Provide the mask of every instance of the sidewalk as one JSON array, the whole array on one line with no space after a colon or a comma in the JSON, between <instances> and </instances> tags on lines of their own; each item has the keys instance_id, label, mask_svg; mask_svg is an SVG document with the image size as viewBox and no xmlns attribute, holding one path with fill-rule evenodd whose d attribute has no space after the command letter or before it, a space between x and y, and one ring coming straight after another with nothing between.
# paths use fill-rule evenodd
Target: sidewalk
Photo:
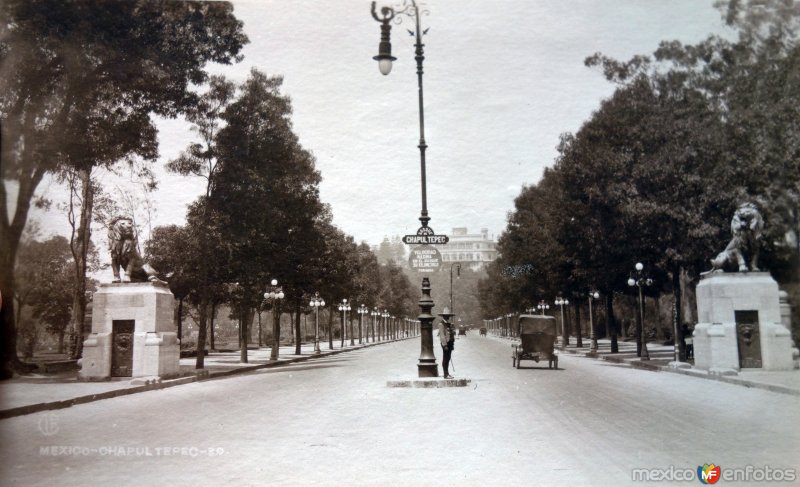
<instances>
[{"instance_id":1,"label":"sidewalk","mask_svg":"<svg viewBox=\"0 0 800 487\"><path fill-rule=\"evenodd\" d=\"M345 339L345 346L341 348L339 339L333 341L333 350L329 349L328 341L320 342L321 353L315 356L312 344L302 344L300 356L295 354L295 346L281 346L279 350L279 360L269 361L271 348L248 349L248 363L240 363L240 351L209 352L205 359L205 369L195 370L196 357L180 359L181 377L165 380L149 380L118 378L101 382L83 382L77 380L77 372L73 370L51 374L29 374L0 382L0 419L29 414L45 410L61 409L75 405L114 397L170 387L202 380L214 379L261 369L296 363L392 342L393 340L351 345Z\"/></svg>"},{"instance_id":2,"label":"sidewalk","mask_svg":"<svg viewBox=\"0 0 800 487\"><path fill-rule=\"evenodd\" d=\"M707 370L697 369L692 366L685 368L676 368L669 365L674 359L674 349L672 345L666 345L650 342L647 345L650 361L644 361L636 356L636 342L618 340L618 353L611 353L610 339L598 339L598 350L593 355L590 350L591 341L587 338L582 339L582 347L576 347L575 337L570 337L569 344L564 351L559 349L559 353L566 353L586 357L590 357L653 371L662 371L680 374L782 393L800 396L800 369L784 371L766 371L759 369L742 369L738 375L726 376L711 374ZM511 343L520 341L515 338L490 335L497 339L507 340ZM561 337L559 337L556 346L560 347Z\"/></svg>"}]
</instances>

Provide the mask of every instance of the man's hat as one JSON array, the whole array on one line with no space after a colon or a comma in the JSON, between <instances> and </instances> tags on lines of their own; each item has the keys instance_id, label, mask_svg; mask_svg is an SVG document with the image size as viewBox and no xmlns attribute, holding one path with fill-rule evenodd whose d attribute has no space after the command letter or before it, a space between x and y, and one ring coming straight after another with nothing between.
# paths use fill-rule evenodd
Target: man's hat
<instances>
[{"instance_id":1,"label":"man's hat","mask_svg":"<svg viewBox=\"0 0 800 487\"><path fill-rule=\"evenodd\" d=\"M456 315L454 313L450 313L450 311L448 307L443 308L443 312L438 314L438 316L440 316L444 319L449 321L449 317L450 318Z\"/></svg>"}]
</instances>

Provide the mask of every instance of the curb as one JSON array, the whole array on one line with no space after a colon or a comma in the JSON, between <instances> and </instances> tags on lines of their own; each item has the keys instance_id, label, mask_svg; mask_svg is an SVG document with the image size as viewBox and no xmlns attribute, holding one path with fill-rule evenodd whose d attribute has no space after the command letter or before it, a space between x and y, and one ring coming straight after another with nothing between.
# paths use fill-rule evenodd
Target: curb
<instances>
[{"instance_id":1,"label":"curb","mask_svg":"<svg viewBox=\"0 0 800 487\"><path fill-rule=\"evenodd\" d=\"M726 376L711 374L707 372L694 369L678 369L667 366L656 365L651 363L635 360L627 361L624 359L611 356L588 353L576 350L571 350L567 349L563 350L558 350L562 353L567 353L578 356L603 360L615 363L623 364L635 368L656 372L661 371L679 374L704 379L713 380L746 387L791 395L800 396L800 390L782 385L757 382L746 379L736 376Z\"/></svg>"},{"instance_id":2,"label":"curb","mask_svg":"<svg viewBox=\"0 0 800 487\"><path fill-rule=\"evenodd\" d=\"M462 378L456 379L446 379L436 377L438 378L430 378L403 380L391 380L387 381L386 386L390 388L441 388L464 387L468 386L471 382L471 379Z\"/></svg>"},{"instance_id":3,"label":"curb","mask_svg":"<svg viewBox=\"0 0 800 487\"><path fill-rule=\"evenodd\" d=\"M0 420L31 414L43 411L63 409L82 404L149 391L159 390L190 383L224 378L263 369L279 367L285 365L297 363L380 345L411 339L417 337L409 337L400 339L360 345L352 348L324 351L317 355L310 355L250 366L216 372L212 372L206 369L196 371L194 375L181 377L176 379L147 381L144 385L112 390L100 393L81 396L68 399L33 404L0 410Z\"/></svg>"},{"instance_id":4,"label":"curb","mask_svg":"<svg viewBox=\"0 0 800 487\"><path fill-rule=\"evenodd\" d=\"M735 376L725 376L713 374L703 371L691 369L677 369L665 368L666 371L694 377L701 378L743 386L750 388L760 389L778 393L800 396L800 390L782 385L757 382L752 381Z\"/></svg>"}]
</instances>

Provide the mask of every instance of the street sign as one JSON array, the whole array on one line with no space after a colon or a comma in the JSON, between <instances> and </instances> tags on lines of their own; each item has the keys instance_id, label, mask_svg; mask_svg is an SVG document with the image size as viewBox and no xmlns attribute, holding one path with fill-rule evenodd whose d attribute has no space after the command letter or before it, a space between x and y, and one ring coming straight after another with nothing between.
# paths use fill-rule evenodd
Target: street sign
<instances>
[{"instance_id":1,"label":"street sign","mask_svg":"<svg viewBox=\"0 0 800 487\"><path fill-rule=\"evenodd\" d=\"M448 235L436 235L433 229L426 226L424 226L419 228L416 235L405 235L402 239L403 243L414 245L424 245L447 244L449 240Z\"/></svg>"},{"instance_id":2,"label":"street sign","mask_svg":"<svg viewBox=\"0 0 800 487\"><path fill-rule=\"evenodd\" d=\"M406 244L420 244L424 245L447 244L449 239L447 235L405 235L402 240Z\"/></svg>"},{"instance_id":3,"label":"street sign","mask_svg":"<svg viewBox=\"0 0 800 487\"><path fill-rule=\"evenodd\" d=\"M414 269L420 272L432 272L440 267L442 262L442 258L441 255L437 249L431 246L425 245L421 245L411 250L409 258L409 266Z\"/></svg>"}]
</instances>

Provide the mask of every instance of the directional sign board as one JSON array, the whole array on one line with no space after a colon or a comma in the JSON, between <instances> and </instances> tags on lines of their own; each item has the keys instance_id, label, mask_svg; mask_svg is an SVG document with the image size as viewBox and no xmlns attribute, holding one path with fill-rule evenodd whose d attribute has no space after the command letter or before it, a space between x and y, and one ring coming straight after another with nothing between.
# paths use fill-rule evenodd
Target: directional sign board
<instances>
[{"instance_id":1,"label":"directional sign board","mask_svg":"<svg viewBox=\"0 0 800 487\"><path fill-rule=\"evenodd\" d=\"M406 244L420 244L427 245L440 244L444 244L448 243L449 239L447 235L405 235L402 240Z\"/></svg>"},{"instance_id":2,"label":"directional sign board","mask_svg":"<svg viewBox=\"0 0 800 487\"><path fill-rule=\"evenodd\" d=\"M414 269L420 272L432 272L436 270L441 266L442 260L441 255L437 249L428 245L421 245L411 250L409 260L409 266Z\"/></svg>"},{"instance_id":3,"label":"directional sign board","mask_svg":"<svg viewBox=\"0 0 800 487\"><path fill-rule=\"evenodd\" d=\"M419 228L416 235L405 235L402 240L405 244L418 245L424 245L447 244L449 240L448 235L436 235L433 229L426 226L424 226Z\"/></svg>"}]
</instances>

